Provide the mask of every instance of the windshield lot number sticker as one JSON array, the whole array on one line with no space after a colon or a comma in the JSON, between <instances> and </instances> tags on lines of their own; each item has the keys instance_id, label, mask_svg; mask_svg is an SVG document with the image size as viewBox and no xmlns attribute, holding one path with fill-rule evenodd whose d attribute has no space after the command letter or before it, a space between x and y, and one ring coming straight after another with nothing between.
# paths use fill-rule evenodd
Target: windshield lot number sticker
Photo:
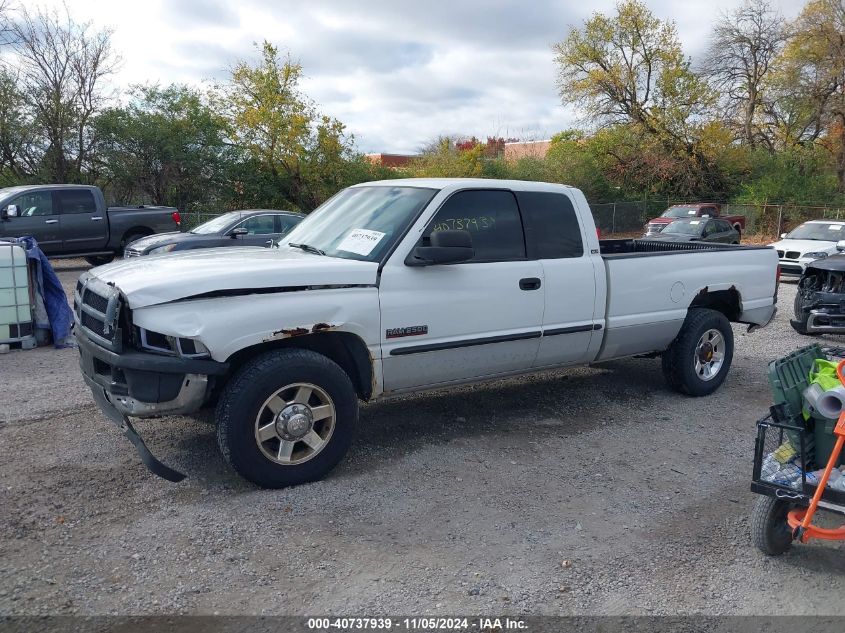
<instances>
[{"instance_id":1,"label":"windshield lot number sticker","mask_svg":"<svg viewBox=\"0 0 845 633\"><path fill-rule=\"evenodd\" d=\"M352 229L337 247L340 250L365 256L369 255L386 234L378 231L363 229Z\"/></svg>"}]
</instances>

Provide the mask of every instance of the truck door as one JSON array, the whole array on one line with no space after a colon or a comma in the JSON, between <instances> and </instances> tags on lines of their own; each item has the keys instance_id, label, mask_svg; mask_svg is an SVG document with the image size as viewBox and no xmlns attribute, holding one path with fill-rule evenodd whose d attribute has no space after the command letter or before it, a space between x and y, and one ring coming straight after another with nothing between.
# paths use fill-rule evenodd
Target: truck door
<instances>
[{"instance_id":1,"label":"truck door","mask_svg":"<svg viewBox=\"0 0 845 633\"><path fill-rule=\"evenodd\" d=\"M538 351L543 308L544 282L540 262L529 260L526 253L522 220L514 194L509 189L459 190L446 200L422 233L416 245L426 245L434 231L453 229L469 231L476 254L471 261L454 264L417 267L405 265L403 259L392 258L382 271L379 292L382 318L381 339L385 390L392 391L493 375L530 368Z\"/></svg>"},{"instance_id":2,"label":"truck door","mask_svg":"<svg viewBox=\"0 0 845 633\"><path fill-rule=\"evenodd\" d=\"M57 253L61 251L61 240L58 210L54 206L54 200L52 191L48 189L41 189L21 194L5 203L6 208L13 205L16 209L16 217L9 216L4 220L0 220L0 237L14 237L33 236L37 241L39 246L46 254Z\"/></svg>"},{"instance_id":3,"label":"truck door","mask_svg":"<svg viewBox=\"0 0 845 633\"><path fill-rule=\"evenodd\" d=\"M105 210L98 210L93 193L90 189L80 189L57 190L55 194L58 201L60 215L61 231L63 238L63 251L68 252L93 252L103 250L106 246L108 238L108 223Z\"/></svg>"},{"instance_id":4,"label":"truck door","mask_svg":"<svg viewBox=\"0 0 845 633\"><path fill-rule=\"evenodd\" d=\"M591 358L591 340L601 337L602 318L596 319L596 258L604 275L604 269L600 257L587 251L581 225L571 200L565 193L545 192L518 192L517 196L526 226L526 238L529 257L539 260L543 268L545 291L545 306L542 324L543 332L535 365L539 367L585 362Z\"/></svg>"}]
</instances>

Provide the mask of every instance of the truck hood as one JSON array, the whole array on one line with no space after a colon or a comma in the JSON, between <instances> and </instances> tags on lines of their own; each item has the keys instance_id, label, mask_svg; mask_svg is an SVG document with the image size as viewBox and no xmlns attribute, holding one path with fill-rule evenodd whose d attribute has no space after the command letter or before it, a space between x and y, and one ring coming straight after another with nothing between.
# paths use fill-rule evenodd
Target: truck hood
<instances>
[{"instance_id":1,"label":"truck hood","mask_svg":"<svg viewBox=\"0 0 845 633\"><path fill-rule=\"evenodd\" d=\"M228 247L179 252L165 255L127 259L93 269L90 274L119 289L132 309L169 302L217 291L236 291L333 285L375 285L378 271L378 263L316 255L289 248L267 249Z\"/></svg>"},{"instance_id":2,"label":"truck hood","mask_svg":"<svg viewBox=\"0 0 845 633\"><path fill-rule=\"evenodd\" d=\"M792 239L783 239L769 245L779 250L788 251L796 251L803 255L808 252L826 252L830 254L836 253L836 242L832 241Z\"/></svg>"}]
</instances>

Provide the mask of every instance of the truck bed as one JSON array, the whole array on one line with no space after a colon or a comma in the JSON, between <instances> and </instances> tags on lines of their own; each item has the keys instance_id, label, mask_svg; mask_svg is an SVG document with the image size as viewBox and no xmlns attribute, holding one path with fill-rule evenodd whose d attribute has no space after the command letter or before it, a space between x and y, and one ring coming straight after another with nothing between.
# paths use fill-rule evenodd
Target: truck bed
<instances>
[{"instance_id":1,"label":"truck bed","mask_svg":"<svg viewBox=\"0 0 845 633\"><path fill-rule=\"evenodd\" d=\"M603 360L664 349L671 343L682 326L690 305L716 293L723 293L722 299L730 303L738 301L736 320L745 323L756 323L770 318L776 286L777 257L772 248L765 246L750 246L640 239L600 240L600 252L606 268L606 334L598 359Z\"/></svg>"}]
</instances>

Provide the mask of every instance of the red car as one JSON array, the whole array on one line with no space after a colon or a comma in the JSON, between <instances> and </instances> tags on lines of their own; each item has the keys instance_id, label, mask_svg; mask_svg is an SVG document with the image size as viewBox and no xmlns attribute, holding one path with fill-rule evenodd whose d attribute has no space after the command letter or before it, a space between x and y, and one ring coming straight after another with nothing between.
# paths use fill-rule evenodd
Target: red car
<instances>
[{"instance_id":1,"label":"red car","mask_svg":"<svg viewBox=\"0 0 845 633\"><path fill-rule=\"evenodd\" d=\"M701 203L678 205L671 206L658 217L648 221L645 227L645 236L657 235L667 226L676 219L683 218L705 217L714 218L718 217L731 223L734 229L742 233L746 225L745 216L722 216L720 203Z\"/></svg>"}]
</instances>

